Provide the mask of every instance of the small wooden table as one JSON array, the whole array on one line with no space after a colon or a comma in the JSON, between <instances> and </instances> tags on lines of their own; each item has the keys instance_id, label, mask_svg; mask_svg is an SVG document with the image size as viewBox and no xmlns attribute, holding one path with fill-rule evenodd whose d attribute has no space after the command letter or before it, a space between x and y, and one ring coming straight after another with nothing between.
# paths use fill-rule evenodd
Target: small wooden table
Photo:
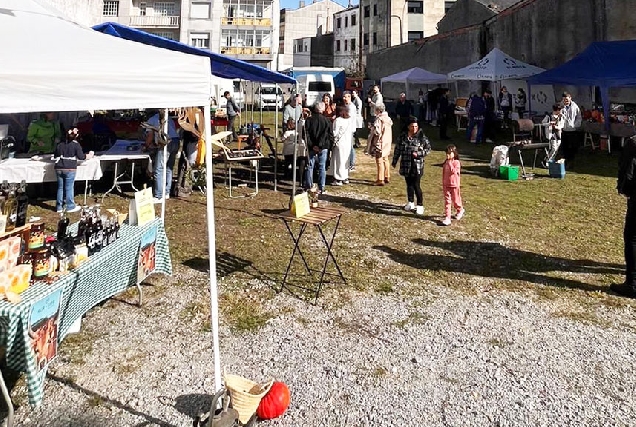
<instances>
[{"instance_id":1,"label":"small wooden table","mask_svg":"<svg viewBox=\"0 0 636 427\"><path fill-rule=\"evenodd\" d=\"M301 240L304 235L308 225L315 226L319 233L327 251L320 273L319 281L316 284L314 304L316 302L323 285L326 272L329 261L331 259L335 267L340 278L346 285L346 280L337 262L332 250L334 241L338 230L341 217L347 211L342 208L334 206L327 206L323 207L311 208L311 212L298 218L289 212L279 215L279 217L285 225L294 243L294 247L280 288L281 292L286 283L294 259L297 253L301 257L305 269L313 281L314 277L314 270L311 269L307 260L300 247ZM323 229L324 225L335 220L335 226L330 238L326 235ZM300 229L297 235L294 233L291 224L295 222L300 223Z\"/></svg>"}]
</instances>

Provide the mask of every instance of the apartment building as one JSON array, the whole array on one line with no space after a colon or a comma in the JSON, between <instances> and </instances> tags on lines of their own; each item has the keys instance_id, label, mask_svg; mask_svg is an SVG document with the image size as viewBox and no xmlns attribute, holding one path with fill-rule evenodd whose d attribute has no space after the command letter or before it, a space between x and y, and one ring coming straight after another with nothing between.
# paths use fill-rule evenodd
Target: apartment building
<instances>
[{"instance_id":1,"label":"apartment building","mask_svg":"<svg viewBox=\"0 0 636 427\"><path fill-rule=\"evenodd\" d=\"M367 54L378 50L437 34L437 24L454 2L441 0L360 0L360 9L362 16L362 37L363 61Z\"/></svg>"},{"instance_id":2,"label":"apartment building","mask_svg":"<svg viewBox=\"0 0 636 427\"><path fill-rule=\"evenodd\" d=\"M295 40L327 33L332 31L333 14L344 9L344 7L330 0L316 1L307 5L304 1L299 1L299 9L282 9L280 12L280 19L278 53L278 62L277 66L279 71L293 66L294 42Z\"/></svg>"},{"instance_id":3,"label":"apartment building","mask_svg":"<svg viewBox=\"0 0 636 427\"><path fill-rule=\"evenodd\" d=\"M279 13L279 0L224 0L220 1L204 0L145 1L135 0L103 0L99 22L113 21L164 37L223 54L268 68L273 68L278 49L277 41Z\"/></svg>"},{"instance_id":4,"label":"apartment building","mask_svg":"<svg viewBox=\"0 0 636 427\"><path fill-rule=\"evenodd\" d=\"M333 29L334 39L333 56L334 67L344 68L348 75L361 71L362 62L361 61L361 53L359 41L360 29L359 22L360 14L360 10L359 6L353 6L334 14L333 19Z\"/></svg>"}]
</instances>

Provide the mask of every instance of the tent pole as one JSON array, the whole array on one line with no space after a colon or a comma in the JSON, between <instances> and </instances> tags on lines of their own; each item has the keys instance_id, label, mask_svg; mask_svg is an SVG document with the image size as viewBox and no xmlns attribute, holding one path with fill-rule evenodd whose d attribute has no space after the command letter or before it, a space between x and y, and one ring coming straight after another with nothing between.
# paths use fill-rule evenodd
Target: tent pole
<instances>
[{"instance_id":1,"label":"tent pole","mask_svg":"<svg viewBox=\"0 0 636 427\"><path fill-rule=\"evenodd\" d=\"M214 359L214 381L215 393L221 389L221 370L219 340L219 327L218 296L215 253L216 255L215 234L215 222L213 184L213 175L212 152L213 147L211 143L211 115L209 107L204 108L204 124L206 151L206 186L207 224L209 251L209 280L211 308L211 323Z\"/></svg>"},{"instance_id":2,"label":"tent pole","mask_svg":"<svg viewBox=\"0 0 636 427\"><path fill-rule=\"evenodd\" d=\"M293 115L296 126L296 137L294 143L293 163L292 174L292 194L291 198L293 198L296 194L297 187L296 183L297 177L297 170L296 172L297 164L297 148L299 141L301 138L302 129L299 129L299 122L296 117L295 118L296 114L295 109ZM297 83L294 87L294 91L292 96L297 93L298 87ZM291 205L291 199L290 201L290 207Z\"/></svg>"},{"instance_id":3,"label":"tent pole","mask_svg":"<svg viewBox=\"0 0 636 427\"><path fill-rule=\"evenodd\" d=\"M275 122L274 147L275 147L274 160L274 192L278 191L277 190L277 175L278 153L278 111L279 113L278 105L278 93L279 87L276 83L275 88L276 97L275 95L276 102L275 100L275 114L274 118Z\"/></svg>"},{"instance_id":4,"label":"tent pole","mask_svg":"<svg viewBox=\"0 0 636 427\"><path fill-rule=\"evenodd\" d=\"M168 146L164 144L163 151L163 182L161 198L162 199L161 208L161 221L163 225L165 222L166 194L167 180ZM169 136L169 131L168 120L170 120L169 115L167 107L164 111L164 116L165 118L163 126L163 130L165 134Z\"/></svg>"}]
</instances>

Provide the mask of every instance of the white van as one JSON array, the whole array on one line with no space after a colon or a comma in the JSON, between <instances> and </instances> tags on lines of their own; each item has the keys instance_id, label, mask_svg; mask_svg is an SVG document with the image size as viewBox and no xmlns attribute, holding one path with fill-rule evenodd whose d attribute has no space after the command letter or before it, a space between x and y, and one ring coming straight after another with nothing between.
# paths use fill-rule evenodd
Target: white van
<instances>
[{"instance_id":1,"label":"white van","mask_svg":"<svg viewBox=\"0 0 636 427\"><path fill-rule=\"evenodd\" d=\"M217 99L218 107L222 108L226 108L227 101L223 95L225 91L229 91L236 104L242 109L244 108L245 100L243 83L239 80L224 79L212 76L211 80L212 86L212 96Z\"/></svg>"},{"instance_id":2,"label":"white van","mask_svg":"<svg viewBox=\"0 0 636 427\"><path fill-rule=\"evenodd\" d=\"M335 86L333 76L329 74L305 74L297 77L299 92L303 98L303 100L308 107L313 106L316 102L321 101L324 94L329 93L333 99L335 92Z\"/></svg>"},{"instance_id":3,"label":"white van","mask_svg":"<svg viewBox=\"0 0 636 427\"><path fill-rule=\"evenodd\" d=\"M253 104L255 109L260 109L261 107L264 109L275 109L276 107L280 110L283 110L284 102L283 92L281 88L274 84L262 84L257 86L254 95Z\"/></svg>"}]
</instances>

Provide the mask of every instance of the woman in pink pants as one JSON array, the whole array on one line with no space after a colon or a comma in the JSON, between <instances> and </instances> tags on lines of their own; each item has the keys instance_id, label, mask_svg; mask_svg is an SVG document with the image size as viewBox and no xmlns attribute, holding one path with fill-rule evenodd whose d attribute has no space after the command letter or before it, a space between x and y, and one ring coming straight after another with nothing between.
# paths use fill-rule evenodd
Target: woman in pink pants
<instances>
[{"instance_id":1,"label":"woman in pink pants","mask_svg":"<svg viewBox=\"0 0 636 427\"><path fill-rule=\"evenodd\" d=\"M443 165L443 187L445 206L445 217L441 224L446 225L451 225L451 210L453 204L456 210L456 219L461 220L465 212L462 202L460 188L460 180L461 166L457 149L454 145L449 145L446 150L446 160Z\"/></svg>"}]
</instances>

